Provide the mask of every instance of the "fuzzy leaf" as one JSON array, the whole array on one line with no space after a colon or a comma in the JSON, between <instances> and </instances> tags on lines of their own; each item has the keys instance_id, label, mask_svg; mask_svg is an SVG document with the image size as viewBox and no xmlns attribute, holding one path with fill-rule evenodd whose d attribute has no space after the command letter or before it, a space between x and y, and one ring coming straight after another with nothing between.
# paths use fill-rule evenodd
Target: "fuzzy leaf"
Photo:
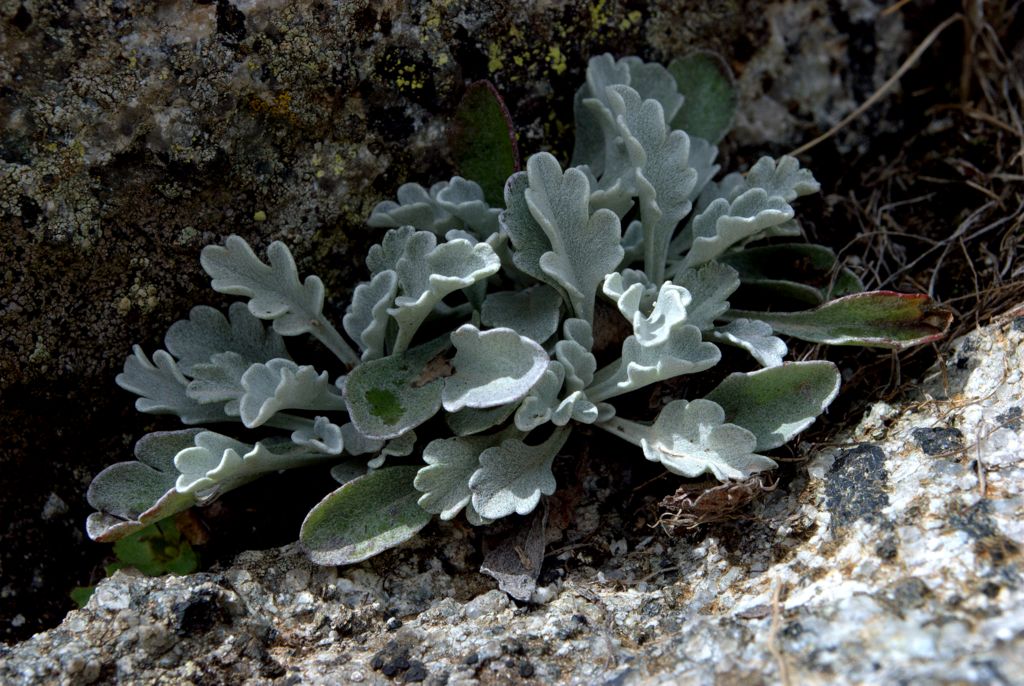
<instances>
[{"instance_id":1,"label":"fuzzy leaf","mask_svg":"<svg viewBox=\"0 0 1024 686\"><path fill-rule=\"evenodd\" d=\"M499 93L489 81L483 80L469 84L456 110L450 135L453 155L458 170L468 178L476 179L484 190L485 197L490 205L499 205L502 200L502 190L506 179L519 168L519 162L515 131L508 111Z\"/></svg>"},{"instance_id":2,"label":"fuzzy leaf","mask_svg":"<svg viewBox=\"0 0 1024 686\"><path fill-rule=\"evenodd\" d=\"M387 458L393 456L400 457L404 457L409 455L413 452L417 438L415 431L411 430L398 437L387 442L380 451L378 455L367 462L367 467L371 469L378 469L384 465Z\"/></svg>"},{"instance_id":3,"label":"fuzzy leaf","mask_svg":"<svg viewBox=\"0 0 1024 686\"><path fill-rule=\"evenodd\" d=\"M532 511L538 503L541 494L550 495L555 491L556 483L550 467L569 434L569 428L557 428L548 439L539 445L532 446L514 438L506 439L498 446L484 450L479 456L480 466L468 483L472 492L472 504L479 514L489 519L496 519L515 513L526 514Z\"/></svg>"},{"instance_id":4,"label":"fuzzy leaf","mask_svg":"<svg viewBox=\"0 0 1024 686\"><path fill-rule=\"evenodd\" d=\"M685 132L671 131L666 124L662 107L655 99L642 100L638 92L626 86L613 86L608 89L607 98L633 171L639 200L645 247L644 258L645 271L655 284L663 281L669 243L679 222L690 212L699 175L690 165L690 140Z\"/></svg>"},{"instance_id":5,"label":"fuzzy leaf","mask_svg":"<svg viewBox=\"0 0 1024 686\"><path fill-rule=\"evenodd\" d=\"M510 177L505 187L505 197L506 209L500 215L499 219L503 233L508 236L512 247L512 261L516 268L537 280L546 283L562 294L562 290L557 281L543 271L540 266L540 258L551 249L551 245L544 231L534 218L526 199L525 193L531 183L526 172L518 172Z\"/></svg>"},{"instance_id":6,"label":"fuzzy leaf","mask_svg":"<svg viewBox=\"0 0 1024 686\"><path fill-rule=\"evenodd\" d=\"M483 191L478 184L456 176L449 181L436 183L428 190L415 183L407 183L399 187L397 194L398 202L386 201L378 203L367 222L370 227L387 228L407 227L431 232L440 236L453 229L468 228L479 238L485 238L496 231L498 210L489 208L485 201Z\"/></svg>"},{"instance_id":7,"label":"fuzzy leaf","mask_svg":"<svg viewBox=\"0 0 1024 686\"><path fill-rule=\"evenodd\" d=\"M177 492L194 495L201 503L205 503L266 473L310 465L331 459L321 451L313 451L296 448L287 449L288 443L281 444L282 452L273 452L265 442L259 442L252 446L214 432L204 431L195 436L194 446L183 449L175 455L174 463L179 473L175 485Z\"/></svg>"},{"instance_id":8,"label":"fuzzy leaf","mask_svg":"<svg viewBox=\"0 0 1024 686\"><path fill-rule=\"evenodd\" d=\"M508 404L492 408L484 409L465 408L455 413L446 413L446 422L456 436L466 436L478 433L494 427L502 423L517 410L520 404L517 400Z\"/></svg>"},{"instance_id":9,"label":"fuzzy leaf","mask_svg":"<svg viewBox=\"0 0 1024 686\"><path fill-rule=\"evenodd\" d=\"M395 271L389 269L376 273L370 281L356 286L350 307L343 319L343 328L362 350L361 361L367 361L383 357L385 353L385 341L389 319L388 310L392 305L398 290L398 278Z\"/></svg>"},{"instance_id":10,"label":"fuzzy leaf","mask_svg":"<svg viewBox=\"0 0 1024 686\"><path fill-rule=\"evenodd\" d=\"M783 358L788 351L786 344L780 339L774 335L771 326L760 320L744 319L737 319L723 326L714 329L711 334L712 340L740 347L747 350L763 367L777 367L783 363Z\"/></svg>"},{"instance_id":11,"label":"fuzzy leaf","mask_svg":"<svg viewBox=\"0 0 1024 686\"><path fill-rule=\"evenodd\" d=\"M496 273L502 264L488 243L473 244L466 240L459 239L437 245L435 236L427 232L416 232L409 239L395 266L402 292L395 300L395 306L387 311L398 323L398 332L394 351L401 352L407 348L421 324L446 295L469 286Z\"/></svg>"},{"instance_id":12,"label":"fuzzy leaf","mask_svg":"<svg viewBox=\"0 0 1024 686\"><path fill-rule=\"evenodd\" d=\"M472 495L469 485L470 478L479 467L479 456L486 449L498 445L506 433L489 436L472 436L433 440L423 449L423 460L429 465L420 469L414 481L415 488L424 494L418 499L418 505L428 512L440 515L442 520L451 520L470 502Z\"/></svg>"},{"instance_id":13,"label":"fuzzy leaf","mask_svg":"<svg viewBox=\"0 0 1024 686\"><path fill-rule=\"evenodd\" d=\"M344 565L359 562L409 540L430 521L431 515L416 504L420 494L413 486L413 481L418 470L417 466L399 466L372 471L347 483L327 496L311 510L303 522L300 533L300 542L313 562L322 565Z\"/></svg>"},{"instance_id":14,"label":"fuzzy leaf","mask_svg":"<svg viewBox=\"0 0 1024 686\"><path fill-rule=\"evenodd\" d=\"M732 73L725 61L718 54L708 51L698 51L672 61L667 69L675 79L678 90L685 99L682 107L674 117L667 117L672 123L673 128L681 129L691 135L701 137L713 143L719 142L731 128L737 105L737 94Z\"/></svg>"},{"instance_id":15,"label":"fuzzy leaf","mask_svg":"<svg viewBox=\"0 0 1024 686\"><path fill-rule=\"evenodd\" d=\"M192 445L199 428L175 431L150 433L144 436L136 443L134 451L138 461L117 463L101 471L93 480L87 492L87 502L98 511L90 515L87 522L87 533L91 539L102 542L112 541L144 528L155 522L187 509L196 503L194 496L178 493L175 489L176 471L173 460L177 452Z\"/></svg>"},{"instance_id":16,"label":"fuzzy leaf","mask_svg":"<svg viewBox=\"0 0 1024 686\"><path fill-rule=\"evenodd\" d=\"M356 456L379 452L384 446L385 442L381 439L372 439L362 434L353 423L349 422L342 425L340 428L343 446L346 453Z\"/></svg>"},{"instance_id":17,"label":"fuzzy leaf","mask_svg":"<svg viewBox=\"0 0 1024 686\"><path fill-rule=\"evenodd\" d=\"M196 306L190 311L189 319L178 321L171 325L165 336L165 347L178 361L178 366L184 374L191 376L195 365L208 363L213 355L228 352L237 354L242 361L249 364L264 362L270 359L289 357L280 334L265 328L261 321L252 315L244 303L231 303L228 320L220 311L208 306Z\"/></svg>"},{"instance_id":18,"label":"fuzzy leaf","mask_svg":"<svg viewBox=\"0 0 1024 686\"><path fill-rule=\"evenodd\" d=\"M241 418L246 427L254 428L265 423L277 412L287 409L295 409L325 411L345 409L345 403L329 380L327 372L318 373L311 365L300 366L290 360L276 359L263 364L252 365L242 376L241 383L246 392L240 399L239 409Z\"/></svg>"},{"instance_id":19,"label":"fuzzy leaf","mask_svg":"<svg viewBox=\"0 0 1024 686\"><path fill-rule=\"evenodd\" d=\"M285 244L275 241L267 249L269 265L259 259L245 240L233 234L227 238L224 246L207 246L202 250L201 263L204 269L212 278L212 287L218 292L250 298L248 306L251 313L261 319L274 320L274 330L283 335L296 335L311 332L315 322L321 317L324 295L323 284L317 276L310 276L301 284L293 257Z\"/></svg>"},{"instance_id":20,"label":"fuzzy leaf","mask_svg":"<svg viewBox=\"0 0 1024 686\"><path fill-rule=\"evenodd\" d=\"M188 397L202 404L223 403L223 411L234 418L240 415L239 402L245 391L242 385L242 377L252 364L235 352L214 353L208 362L194 365L192 369L194 379L187 384L186 391Z\"/></svg>"},{"instance_id":21,"label":"fuzzy leaf","mask_svg":"<svg viewBox=\"0 0 1024 686\"><path fill-rule=\"evenodd\" d=\"M597 177L605 172L605 159L607 148L614 143L605 133L606 128L611 121L610 111L604 106L606 87L615 84L630 85L630 72L629 65L621 60L617 62L610 54L605 53L591 58L588 63L585 83L576 92L574 102L575 126L576 137L572 160L572 166L587 165ZM599 106L595 107L585 103L589 100L597 100ZM602 123L602 117L606 119L608 124Z\"/></svg>"},{"instance_id":22,"label":"fuzzy leaf","mask_svg":"<svg viewBox=\"0 0 1024 686\"><path fill-rule=\"evenodd\" d=\"M291 434L291 440L297 446L329 455L340 455L345 447L342 429L331 422L326 417L318 416L313 421L312 426L298 429Z\"/></svg>"},{"instance_id":23,"label":"fuzzy leaf","mask_svg":"<svg viewBox=\"0 0 1024 686\"><path fill-rule=\"evenodd\" d=\"M324 288L320 278L311 275L300 283L294 260L287 246L277 240L267 247L268 265L262 262L244 239L236 235L227 237L224 246L208 246L203 249L200 260L204 269L212 278L211 286L218 292L249 298L248 310L259 319L273 320L273 330L284 337L309 333L315 336L342 360L348 364L356 364L359 358L323 315Z\"/></svg>"},{"instance_id":24,"label":"fuzzy leaf","mask_svg":"<svg viewBox=\"0 0 1024 686\"><path fill-rule=\"evenodd\" d=\"M481 322L487 326L508 328L539 343L543 343L557 331L561 312L561 297L557 291L543 284L539 284L523 290L492 293L484 300L481 312Z\"/></svg>"},{"instance_id":25,"label":"fuzzy leaf","mask_svg":"<svg viewBox=\"0 0 1024 686\"><path fill-rule=\"evenodd\" d=\"M545 371L549 356L538 343L509 329L500 328L482 332L471 324L465 324L451 334L451 340L457 351L453 362L456 372L445 380L442 395L442 403L447 412L456 412L466 407L481 409L503 405L522 399Z\"/></svg>"},{"instance_id":26,"label":"fuzzy leaf","mask_svg":"<svg viewBox=\"0 0 1024 686\"><path fill-rule=\"evenodd\" d=\"M941 339L951 325L952 313L949 309L936 304L924 295L903 294L889 291L873 291L841 297L809 311L766 313L731 310L726 314L729 319L746 318L759 319L769 324L775 332L812 342L839 345L875 346L900 350Z\"/></svg>"},{"instance_id":27,"label":"fuzzy leaf","mask_svg":"<svg viewBox=\"0 0 1024 686\"><path fill-rule=\"evenodd\" d=\"M552 250L540 256L540 269L563 288L576 317L592 322L596 292L605 275L617 267L624 254L620 244L621 234L618 217L610 210L599 209L592 216L589 211L589 185L583 172L571 168L563 172L554 157L546 153L532 155L527 164L529 187L523 192L530 212L547 237Z\"/></svg>"},{"instance_id":28,"label":"fuzzy leaf","mask_svg":"<svg viewBox=\"0 0 1024 686\"><path fill-rule=\"evenodd\" d=\"M682 322L675 325L665 327L666 335L659 335L656 343L645 345L633 334L623 342L621 358L616 362L598 371L592 384L585 392L592 402L602 401L679 375L696 373L710 368L720 360L721 353L714 344L702 341L700 329Z\"/></svg>"},{"instance_id":29,"label":"fuzzy leaf","mask_svg":"<svg viewBox=\"0 0 1024 686\"><path fill-rule=\"evenodd\" d=\"M691 401L675 400L664 407L653 425L641 440L641 446L648 460L659 462L672 473L691 478L709 472L719 481L744 479L757 472L774 468L777 464L768 457L754 453L758 438L750 431L737 425L725 423L725 412L718 404L705 399Z\"/></svg>"},{"instance_id":30,"label":"fuzzy leaf","mask_svg":"<svg viewBox=\"0 0 1024 686\"><path fill-rule=\"evenodd\" d=\"M693 298L687 309L687 322L704 331L711 329L714 325L714 321L722 316L728 310L729 304L727 298L740 286L740 280L735 270L728 266L714 262L710 262L695 269L684 269L672 281L687 290Z\"/></svg>"},{"instance_id":31,"label":"fuzzy leaf","mask_svg":"<svg viewBox=\"0 0 1024 686\"><path fill-rule=\"evenodd\" d=\"M787 221L795 215L792 207L780 197L767 195L763 189L756 188L748 191L731 203L723 198L713 201L708 208L694 218L692 227L693 243L682 263L682 268L694 268L716 258L736 243L755 236L766 229Z\"/></svg>"},{"instance_id":32,"label":"fuzzy leaf","mask_svg":"<svg viewBox=\"0 0 1024 686\"><path fill-rule=\"evenodd\" d=\"M501 209L493 208L489 205L500 205L502 200L502 191L505 180L516 169L511 169L500 179L496 191L496 197L492 199L477 182L458 176L452 177L448 185L438 191L436 198L439 205L457 219L459 224L478 240L486 240L499 230L498 217Z\"/></svg>"},{"instance_id":33,"label":"fuzzy leaf","mask_svg":"<svg viewBox=\"0 0 1024 686\"><path fill-rule=\"evenodd\" d=\"M756 450L768 450L782 445L809 426L837 396L841 377L836 366L827 360L790 363L749 373L733 373L705 397L723 408L727 421L747 429L757 437Z\"/></svg>"},{"instance_id":34,"label":"fuzzy leaf","mask_svg":"<svg viewBox=\"0 0 1024 686\"><path fill-rule=\"evenodd\" d=\"M136 345L133 349L134 353L126 359L123 372L114 379L118 386L139 396L135 404L137 411L153 414L177 414L185 424L197 424L222 421L229 419L219 404L203 404L189 397L187 393L188 380L179 369L170 354L158 349L153 355L153 363L148 359L140 346Z\"/></svg>"},{"instance_id":35,"label":"fuzzy leaf","mask_svg":"<svg viewBox=\"0 0 1024 686\"><path fill-rule=\"evenodd\" d=\"M431 375L429 364L450 347L449 336L443 336L409 351L361 364L348 375L345 387L346 403L352 424L361 434L370 439L390 439L398 436L430 419L441 407L442 377Z\"/></svg>"}]
</instances>

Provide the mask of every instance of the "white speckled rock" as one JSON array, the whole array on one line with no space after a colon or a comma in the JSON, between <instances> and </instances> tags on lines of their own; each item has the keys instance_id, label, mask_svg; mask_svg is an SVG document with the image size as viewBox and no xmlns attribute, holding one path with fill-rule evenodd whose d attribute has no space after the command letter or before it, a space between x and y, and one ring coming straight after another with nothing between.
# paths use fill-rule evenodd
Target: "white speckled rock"
<instances>
[{"instance_id":1,"label":"white speckled rock","mask_svg":"<svg viewBox=\"0 0 1024 686\"><path fill-rule=\"evenodd\" d=\"M637 684L791 683L798 684L964 684L1021 683L1024 667L1024 593L1019 572L1024 537L1024 435L1021 424L1024 317L971 334L956 343L946 368L926 379L918 396L895 406L877 405L837 445L814 456L801 476L756 503L753 520L673 539L659 535L618 549L600 569L581 565L549 587L553 597L545 605L520 607L499 592L467 592L466 567L442 568L430 546L405 549L395 565L338 570L312 567L295 548L243 554L229 570L180 578L144 578L120 572L101 584L86 609L71 613L60 627L11 648L0 648L0 682L7 684L168 683L295 684L377 683L486 684L508 683Z\"/></svg>"}]
</instances>

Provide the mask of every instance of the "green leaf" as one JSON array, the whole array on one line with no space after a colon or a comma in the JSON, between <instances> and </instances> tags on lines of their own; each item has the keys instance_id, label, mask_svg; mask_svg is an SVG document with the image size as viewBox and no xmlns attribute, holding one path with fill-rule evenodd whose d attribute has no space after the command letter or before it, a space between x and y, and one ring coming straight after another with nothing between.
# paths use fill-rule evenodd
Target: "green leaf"
<instances>
[{"instance_id":1,"label":"green leaf","mask_svg":"<svg viewBox=\"0 0 1024 686\"><path fill-rule=\"evenodd\" d=\"M757 438L756 450L768 450L782 445L809 426L828 406L838 394L841 378L836 366L826 360L791 363L747 373L733 373L705 397L724 408L726 421L751 431Z\"/></svg>"},{"instance_id":2,"label":"green leaf","mask_svg":"<svg viewBox=\"0 0 1024 686\"><path fill-rule=\"evenodd\" d=\"M486 201L492 206L501 206L505 181L508 177L519 169L519 157L514 126L510 115L500 95L492 83L485 79L470 84L456 110L450 134L451 146L456 166L462 176L475 181L483 188Z\"/></svg>"},{"instance_id":3,"label":"green leaf","mask_svg":"<svg viewBox=\"0 0 1024 686\"><path fill-rule=\"evenodd\" d=\"M863 291L863 285L855 274L839 265L835 253L827 247L813 244L779 244L747 248L720 256L717 260L736 269L744 286L756 288L757 293L765 299L783 297L814 305L821 304L831 297L838 297Z\"/></svg>"},{"instance_id":4,"label":"green leaf","mask_svg":"<svg viewBox=\"0 0 1024 686\"><path fill-rule=\"evenodd\" d=\"M198 557L187 540L184 540L173 520L166 519L119 540L114 544L113 549L118 561L107 567L108 573L126 567L134 567L147 576L158 576L169 573L184 575L195 571L199 565Z\"/></svg>"},{"instance_id":5,"label":"green leaf","mask_svg":"<svg viewBox=\"0 0 1024 686\"><path fill-rule=\"evenodd\" d=\"M70 597L76 604L79 609L83 608L96 590L96 586L76 586L70 593Z\"/></svg>"},{"instance_id":6,"label":"green leaf","mask_svg":"<svg viewBox=\"0 0 1024 686\"><path fill-rule=\"evenodd\" d=\"M358 365L347 377L345 385L345 398L351 421L362 436L374 439L388 439L397 437L431 418L440 408L443 383L442 377L433 373L428 366L450 347L449 336L442 336L435 340L408 351Z\"/></svg>"},{"instance_id":7,"label":"green leaf","mask_svg":"<svg viewBox=\"0 0 1024 686\"><path fill-rule=\"evenodd\" d=\"M888 291L872 291L842 297L808 311L774 313L731 310L723 316L728 319L748 318L761 320L769 324L775 332L817 343L882 347L900 350L941 339L949 328L953 316L950 310L935 303L925 295L904 294Z\"/></svg>"},{"instance_id":8,"label":"green leaf","mask_svg":"<svg viewBox=\"0 0 1024 686\"><path fill-rule=\"evenodd\" d=\"M709 51L698 51L670 62L668 69L675 79L679 91L685 98L683 105L671 122L672 127L716 143L724 137L732 125L737 105L737 93L732 72L720 55Z\"/></svg>"},{"instance_id":9,"label":"green leaf","mask_svg":"<svg viewBox=\"0 0 1024 686\"><path fill-rule=\"evenodd\" d=\"M177 493L175 483L178 473L174 465L174 457L180 451L192 446L199 428L169 432L158 432L145 435L136 443L134 451L138 461L117 463L101 471L93 480L87 492L87 502L98 511L88 515L87 532L91 539L102 542L112 541L144 528L150 524L187 509L196 503L193 495Z\"/></svg>"},{"instance_id":10,"label":"green leaf","mask_svg":"<svg viewBox=\"0 0 1024 686\"><path fill-rule=\"evenodd\" d=\"M344 485L327 496L311 510L303 522L300 533L300 542L313 562L322 565L344 565L359 562L407 541L430 521L432 515L416 504L421 494L413 485L419 466L400 466L375 470Z\"/></svg>"}]
</instances>

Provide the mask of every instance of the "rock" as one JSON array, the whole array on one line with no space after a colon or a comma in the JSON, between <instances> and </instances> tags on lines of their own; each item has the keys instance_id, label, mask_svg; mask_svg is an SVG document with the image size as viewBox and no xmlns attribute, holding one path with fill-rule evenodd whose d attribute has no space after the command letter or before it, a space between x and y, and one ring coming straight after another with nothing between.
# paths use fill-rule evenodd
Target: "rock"
<instances>
[{"instance_id":1,"label":"rock","mask_svg":"<svg viewBox=\"0 0 1024 686\"><path fill-rule=\"evenodd\" d=\"M9 684L114 682L128 684L203 682L249 684L413 683L448 684L504 683L645 684L773 682L885 684L900 683L969 684L1014 683L1024 668L1024 590L1020 578L1024 525L1024 439L1009 408L1024 404L1024 388L1004 372L1024 367L1024 333L1006 322L976 332L954 344L956 353L974 345L983 360L940 400L926 391L865 415L864 422L812 456L802 475L755 501L752 518L631 546L608 557L601 567L571 566L546 605L516 605L500 592L457 593L475 573L467 564L437 568L438 541L420 541L353 568L314 568L295 547L242 554L227 570L183 577L146 578L121 572L102 582L85 609L70 613L60 626L0 652L0 682ZM957 429L964 442L956 449L930 453L914 440L915 430L932 425ZM935 370L924 389L951 372Z\"/></svg>"}]
</instances>

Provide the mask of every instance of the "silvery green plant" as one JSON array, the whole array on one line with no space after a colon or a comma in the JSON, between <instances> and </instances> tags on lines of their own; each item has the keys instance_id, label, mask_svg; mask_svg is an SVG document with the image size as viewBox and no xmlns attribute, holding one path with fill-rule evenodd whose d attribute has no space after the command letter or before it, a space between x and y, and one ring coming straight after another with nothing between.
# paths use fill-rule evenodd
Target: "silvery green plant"
<instances>
[{"instance_id":1,"label":"silvery green plant","mask_svg":"<svg viewBox=\"0 0 1024 686\"><path fill-rule=\"evenodd\" d=\"M409 539L435 515L448 521L462 514L474 526L533 510L558 487L552 468L574 427L589 426L633 443L643 457L682 477L711 476L720 481L742 480L777 466L768 454L809 426L831 404L840 387L840 372L828 361L787 362L784 335L815 342L905 347L941 336L945 316L921 296L866 292L829 249L791 240L802 237L793 204L820 187L794 157L762 158L746 172L718 177L716 144L728 129L735 101L729 78L707 54L661 65L603 55L592 59L575 100L577 140L569 167L545 151L532 155L504 184L504 207L489 207L481 185L457 176L428 189L409 183L373 211L368 224L387 231L365 258L371 278L356 287L339 329L324 315L324 286L315 275L301 280L287 246L272 242L263 261L238 235L204 249L200 260L216 291L242 297L226 313L201 305L172 326L151 358L137 345L116 382L136 395L140 412L177 415L190 428L146 435L135 446L136 461L116 464L99 473L89 489L88 535L99 541L115 539L259 478L298 467L321 467L342 484L308 514L299 538L317 564L346 564L362 560ZM749 354L748 369L719 374L722 382L701 397L675 398L645 421L624 417L626 394L675 378L710 372L722 360L723 345ZM810 306L787 312L737 311L729 302L742 285ZM335 369L320 369L291 359L284 339L310 333L339 359ZM628 333L614 342L610 363L598 364L594 341L603 336L601 311L611 311ZM809 286L778 267L798 262L829 278Z\"/></svg>"}]
</instances>

